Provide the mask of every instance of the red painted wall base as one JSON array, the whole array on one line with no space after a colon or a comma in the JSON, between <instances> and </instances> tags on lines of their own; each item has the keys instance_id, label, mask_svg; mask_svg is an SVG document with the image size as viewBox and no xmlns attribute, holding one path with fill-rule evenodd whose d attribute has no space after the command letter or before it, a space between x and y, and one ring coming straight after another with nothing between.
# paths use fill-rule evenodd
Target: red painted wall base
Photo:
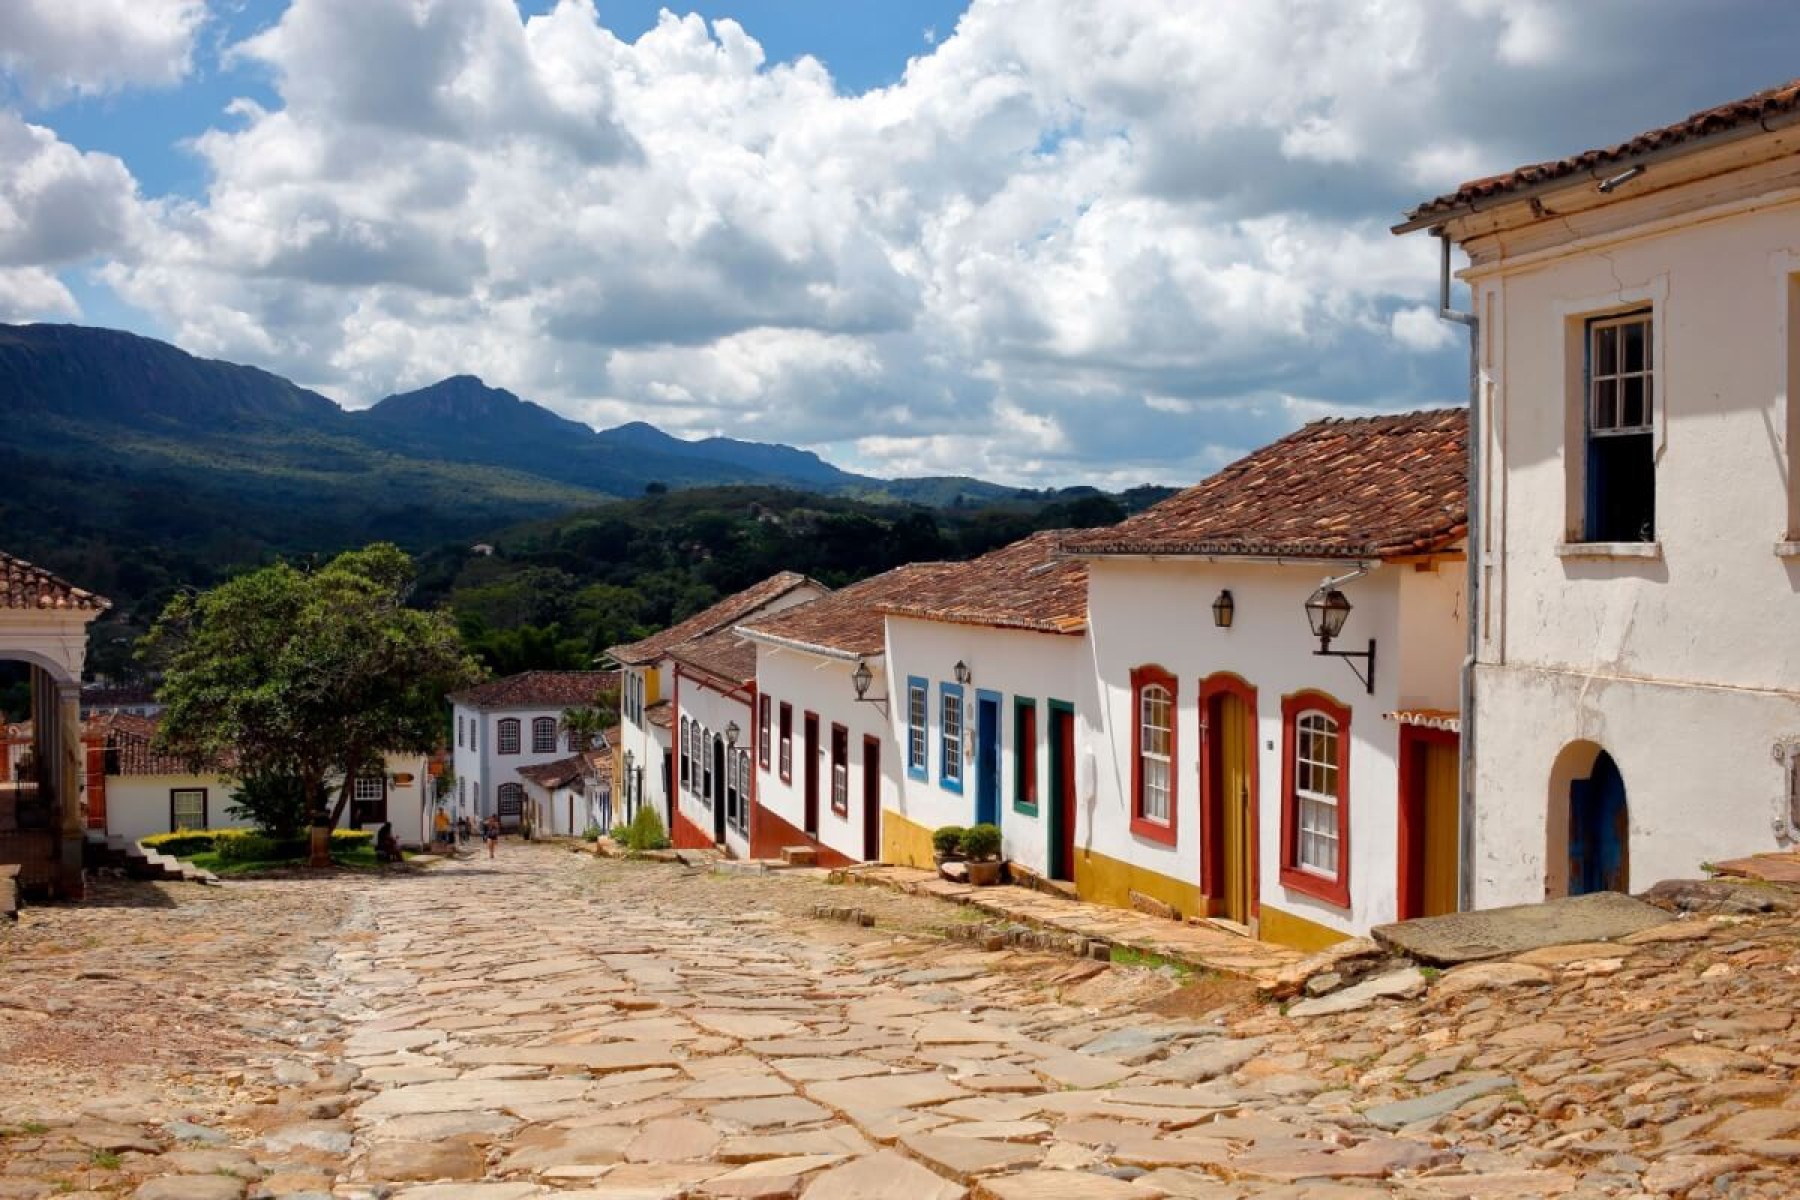
<instances>
[{"instance_id":1,"label":"red painted wall base","mask_svg":"<svg viewBox=\"0 0 1800 1200\"><path fill-rule=\"evenodd\" d=\"M808 835L759 803L754 814L751 858L779 859L783 847L807 845L816 849L818 866L833 868L853 865L859 861L826 846L817 839Z\"/></svg>"},{"instance_id":2,"label":"red painted wall base","mask_svg":"<svg viewBox=\"0 0 1800 1200\"><path fill-rule=\"evenodd\" d=\"M677 805L674 815L674 827L671 835L674 847L681 849L712 849L715 844L709 831L703 829L683 814Z\"/></svg>"}]
</instances>

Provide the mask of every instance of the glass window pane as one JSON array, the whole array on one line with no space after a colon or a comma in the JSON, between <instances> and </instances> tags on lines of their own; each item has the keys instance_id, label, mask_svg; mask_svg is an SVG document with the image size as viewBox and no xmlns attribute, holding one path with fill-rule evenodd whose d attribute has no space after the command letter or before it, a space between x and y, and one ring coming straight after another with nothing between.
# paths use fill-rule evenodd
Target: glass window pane
<instances>
[{"instance_id":1,"label":"glass window pane","mask_svg":"<svg viewBox=\"0 0 1800 1200\"><path fill-rule=\"evenodd\" d=\"M1622 370L1629 372L1637 372L1645 369L1646 361L1646 338L1647 322L1634 322L1621 327L1623 338L1623 355Z\"/></svg>"},{"instance_id":2,"label":"glass window pane","mask_svg":"<svg viewBox=\"0 0 1800 1200\"><path fill-rule=\"evenodd\" d=\"M1644 386L1647 378L1641 376L1629 376L1620 381L1623 397L1621 419L1621 427L1636 427L1645 424L1644 415Z\"/></svg>"},{"instance_id":3,"label":"glass window pane","mask_svg":"<svg viewBox=\"0 0 1800 1200\"><path fill-rule=\"evenodd\" d=\"M1618 427L1617 398L1617 384L1614 379L1596 380L1594 387L1593 428L1597 430L1610 430Z\"/></svg>"},{"instance_id":4,"label":"glass window pane","mask_svg":"<svg viewBox=\"0 0 1800 1200\"><path fill-rule=\"evenodd\" d=\"M1603 326L1595 329L1595 342L1593 371L1595 375L1613 375L1617 373L1618 367L1617 341L1618 329L1613 326Z\"/></svg>"}]
</instances>

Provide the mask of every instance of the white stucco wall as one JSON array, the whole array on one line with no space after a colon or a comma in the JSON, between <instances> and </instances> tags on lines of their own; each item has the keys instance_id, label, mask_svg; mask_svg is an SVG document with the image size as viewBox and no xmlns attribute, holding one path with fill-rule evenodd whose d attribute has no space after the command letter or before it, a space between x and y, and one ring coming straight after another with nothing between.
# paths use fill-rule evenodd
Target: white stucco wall
<instances>
[{"instance_id":1,"label":"white stucco wall","mask_svg":"<svg viewBox=\"0 0 1800 1200\"><path fill-rule=\"evenodd\" d=\"M1324 576L1343 574L1347 567L1158 560L1103 559L1090 563L1090 640L1098 698L1078 709L1097 757L1095 795L1079 828L1083 847L1197 886L1201 880L1200 741L1199 684L1214 672L1236 673L1257 690L1258 894L1262 903L1344 933L1358 932L1395 917L1397 880L1397 726L1382 715L1399 707L1455 708L1462 633L1462 564L1446 562L1433 573L1387 565L1342 587L1354 607L1336 649L1360 651L1377 640L1376 691L1370 696L1345 661L1315 656L1303 604ZM1281 885L1282 699L1302 690L1319 690L1350 709L1350 908L1338 907ZM1133 834L1131 827L1132 669L1147 664L1158 665L1176 677L1176 844L1168 847ZM1236 617L1230 630L1215 627L1210 609L1221 588L1233 592Z\"/></svg>"},{"instance_id":2,"label":"white stucco wall","mask_svg":"<svg viewBox=\"0 0 1800 1200\"><path fill-rule=\"evenodd\" d=\"M892 617L887 622L893 721L889 744L895 759L899 793L894 811L929 830L948 824L967 826L975 823L977 797L974 756L979 693L1000 694L999 820L1005 857L1042 873L1048 864L1049 700L1061 700L1077 707L1077 764L1088 740L1079 711L1093 694L1086 638ZM961 794L944 788L939 764L943 684L954 684L954 664L960 660L970 668L972 681L964 690L964 774ZM1015 749L1017 742L1016 698L1023 696L1038 702L1036 756L1040 800L1035 815L1016 808ZM919 779L906 770L908 728L907 689L909 677L922 677L928 682L926 778ZM1090 810L1078 794L1076 844L1085 844Z\"/></svg>"},{"instance_id":3,"label":"white stucco wall","mask_svg":"<svg viewBox=\"0 0 1800 1200\"><path fill-rule=\"evenodd\" d=\"M707 803L700 785L701 776L697 769L692 790L682 789L679 784L680 727L683 718L701 723L708 731L707 751L710 755L713 735L723 740L728 725L735 722L739 730L737 749L750 750L753 726L750 704L743 692L726 694L686 673L678 671L675 678L675 719L671 744L671 783L676 789L680 813L711 838L716 832L714 805ZM727 826L725 844L735 857L748 857L748 838ZM722 783L718 788L720 814L718 820L723 821L724 790Z\"/></svg>"},{"instance_id":4,"label":"white stucco wall","mask_svg":"<svg viewBox=\"0 0 1800 1200\"><path fill-rule=\"evenodd\" d=\"M106 780L106 833L133 841L152 835L171 832L171 790L201 788L207 791L207 827L213 829L247 827L251 822L230 817L226 811L234 801L235 786L217 775L108 776Z\"/></svg>"},{"instance_id":5,"label":"white stucco wall","mask_svg":"<svg viewBox=\"0 0 1800 1200\"><path fill-rule=\"evenodd\" d=\"M865 859L863 773L865 758L864 737L874 737L880 742L880 806L896 805L901 752L895 745L880 705L856 702L851 676L855 662L764 644L758 650L758 694L771 697L770 761L767 770L755 763L758 804L796 829L804 829L805 807L802 757L805 711L818 713L821 731L820 760L819 840L827 847L856 861ZM847 813L840 815L831 808L830 729L834 723L847 728L849 780ZM779 771L779 704L790 703L794 712L794 766L791 781L783 783ZM871 698L888 694L881 656L868 660L873 676L869 693Z\"/></svg>"},{"instance_id":6,"label":"white stucco wall","mask_svg":"<svg viewBox=\"0 0 1800 1200\"><path fill-rule=\"evenodd\" d=\"M1566 877L1566 828L1554 830L1567 780L1552 781L1552 765L1571 742L1590 739L1614 756L1625 779L1631 826L1631 887L1697 872L1700 861L1777 848L1771 813L1784 784L1772 746L1800 735L1794 664L1800 661L1800 624L1791 619L1800 585L1800 556L1777 554L1775 544L1800 532L1789 527L1794 471L1792 378L1800 365L1800 315L1795 312L1800 206L1790 196L1729 212L1667 217L1668 201L1623 201L1624 206L1658 203L1660 223L1473 272L1475 304L1484 317L1481 359L1489 408L1483 430L1487 601L1483 604L1477 713L1478 903L1537 899ZM1656 531L1661 553L1653 558L1574 558L1558 552L1581 508L1568 483L1585 455L1580 433L1583 320L1638 306L1653 310L1656 383Z\"/></svg>"},{"instance_id":7,"label":"white stucco wall","mask_svg":"<svg viewBox=\"0 0 1800 1200\"><path fill-rule=\"evenodd\" d=\"M498 789L509 783L525 784L518 770L569 756L566 736L558 730L555 747L549 752L532 751L532 723L537 718L559 720L563 707L482 708L458 703L453 706L452 739L457 737L456 721L463 721L462 740L454 749L454 769L465 796L468 814L475 821L496 810ZM498 726L502 719L517 719L520 723L520 751L515 754L500 754Z\"/></svg>"}]
</instances>

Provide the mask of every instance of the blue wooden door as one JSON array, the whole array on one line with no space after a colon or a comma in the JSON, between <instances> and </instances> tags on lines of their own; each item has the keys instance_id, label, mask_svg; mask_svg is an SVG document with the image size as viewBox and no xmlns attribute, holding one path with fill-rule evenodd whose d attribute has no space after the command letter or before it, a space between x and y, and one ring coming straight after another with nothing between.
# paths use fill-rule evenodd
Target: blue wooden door
<instances>
[{"instance_id":1,"label":"blue wooden door","mask_svg":"<svg viewBox=\"0 0 1800 1200\"><path fill-rule=\"evenodd\" d=\"M1622 776L1611 756L1602 751L1589 778L1571 783L1569 818L1569 894L1578 895L1601 891L1625 891L1628 887L1628 804Z\"/></svg>"},{"instance_id":2,"label":"blue wooden door","mask_svg":"<svg viewBox=\"0 0 1800 1200\"><path fill-rule=\"evenodd\" d=\"M1000 821L999 786L1000 740L1000 697L984 693L978 697L976 739L976 822L998 825Z\"/></svg>"}]
</instances>

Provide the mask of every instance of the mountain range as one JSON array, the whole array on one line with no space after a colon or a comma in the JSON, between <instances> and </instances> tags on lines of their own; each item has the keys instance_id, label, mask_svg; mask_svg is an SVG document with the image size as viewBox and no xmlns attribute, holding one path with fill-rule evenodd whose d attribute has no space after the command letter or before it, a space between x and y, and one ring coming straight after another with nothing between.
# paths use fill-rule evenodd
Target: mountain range
<instances>
[{"instance_id":1,"label":"mountain range","mask_svg":"<svg viewBox=\"0 0 1800 1200\"><path fill-rule=\"evenodd\" d=\"M787 487L834 495L935 505L981 503L1022 494L1013 489L964 478L884 480L847 472L797 448L720 438L686 441L639 421L602 432L463 374L355 411L262 369L193 356L172 345L129 333L74 325L0 325L0 545L95 587L144 596L164 584L204 582L226 567L280 553L321 553L383 537L415 549L621 497L639 496L653 483L672 489L739 484Z\"/></svg>"}]
</instances>

